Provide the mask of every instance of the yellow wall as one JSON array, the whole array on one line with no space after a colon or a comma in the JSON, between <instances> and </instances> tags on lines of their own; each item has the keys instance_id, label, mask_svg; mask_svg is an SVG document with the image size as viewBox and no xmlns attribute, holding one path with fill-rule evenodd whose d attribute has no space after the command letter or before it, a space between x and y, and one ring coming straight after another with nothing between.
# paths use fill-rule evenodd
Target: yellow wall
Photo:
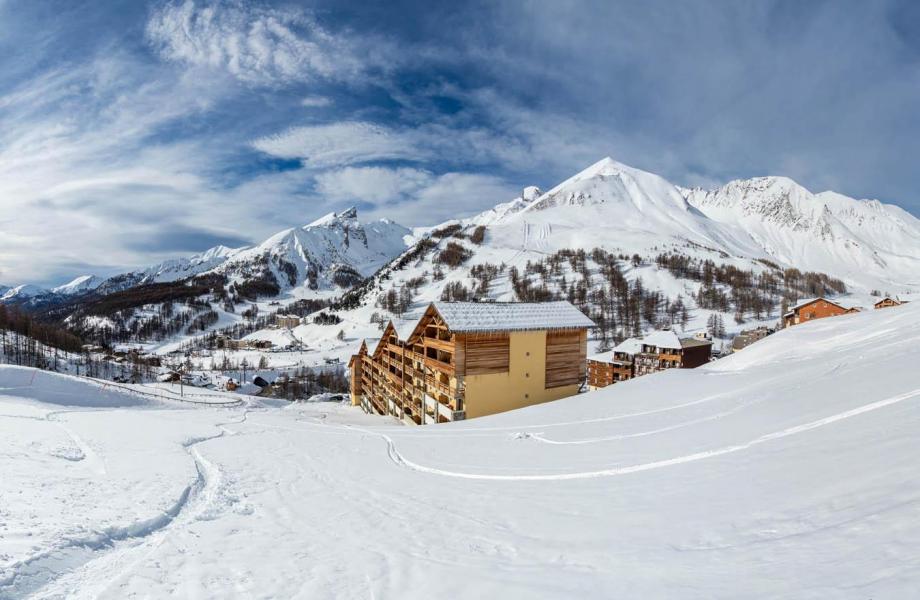
<instances>
[{"instance_id":1,"label":"yellow wall","mask_svg":"<svg viewBox=\"0 0 920 600\"><path fill-rule=\"evenodd\" d=\"M546 331L528 331L526 332L511 332L510 337L510 364L508 373L465 376L465 402L466 418L474 418L576 395L579 385L571 385L545 390Z\"/></svg>"}]
</instances>

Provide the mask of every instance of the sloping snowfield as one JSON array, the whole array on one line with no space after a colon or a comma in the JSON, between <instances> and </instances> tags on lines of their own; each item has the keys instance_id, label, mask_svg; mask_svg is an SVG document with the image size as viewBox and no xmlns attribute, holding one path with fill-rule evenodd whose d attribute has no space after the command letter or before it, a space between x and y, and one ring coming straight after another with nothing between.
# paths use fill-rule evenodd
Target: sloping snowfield
<instances>
[{"instance_id":1,"label":"sloping snowfield","mask_svg":"<svg viewBox=\"0 0 920 600\"><path fill-rule=\"evenodd\" d=\"M69 378L0 366L0 598L54 598L368 598L916 598L920 578L920 302L900 307L822 320L784 331L704 369L662 373L546 405L452 425L409 428L338 405L204 407L110 390Z\"/></svg>"}]
</instances>

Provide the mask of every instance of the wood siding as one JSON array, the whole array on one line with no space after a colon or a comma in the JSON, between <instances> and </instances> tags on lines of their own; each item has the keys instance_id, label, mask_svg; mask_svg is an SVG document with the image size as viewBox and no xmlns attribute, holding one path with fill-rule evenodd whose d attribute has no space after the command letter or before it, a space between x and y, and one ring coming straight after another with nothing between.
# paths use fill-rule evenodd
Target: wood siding
<instances>
[{"instance_id":1,"label":"wood siding","mask_svg":"<svg viewBox=\"0 0 920 600\"><path fill-rule=\"evenodd\" d=\"M510 347L508 335L498 336L481 337L477 336L465 338L465 344L457 344L464 347L464 371L466 375L481 375L499 373L508 373L510 365Z\"/></svg>"},{"instance_id":2,"label":"wood siding","mask_svg":"<svg viewBox=\"0 0 920 600\"><path fill-rule=\"evenodd\" d=\"M562 332L548 332L546 339L546 366L545 385L546 389L581 383L585 376L586 360L586 344L582 341L582 337L587 335L585 331L566 331Z\"/></svg>"}]
</instances>

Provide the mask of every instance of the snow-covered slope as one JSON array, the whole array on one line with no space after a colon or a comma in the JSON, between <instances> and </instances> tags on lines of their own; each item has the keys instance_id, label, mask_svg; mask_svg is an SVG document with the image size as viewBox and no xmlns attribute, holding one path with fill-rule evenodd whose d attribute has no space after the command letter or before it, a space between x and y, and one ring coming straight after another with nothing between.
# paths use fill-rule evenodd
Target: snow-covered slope
<instances>
[{"instance_id":1,"label":"snow-covered slope","mask_svg":"<svg viewBox=\"0 0 920 600\"><path fill-rule=\"evenodd\" d=\"M359 223L357 209L352 208L340 213L331 213L305 226L281 231L257 246L236 253L212 271L244 279L248 273L266 266L283 287L309 286L314 289L320 288L349 287L361 279L370 275L406 248L407 237L411 239L411 230L386 219L365 224Z\"/></svg>"},{"instance_id":2,"label":"snow-covered slope","mask_svg":"<svg viewBox=\"0 0 920 600\"><path fill-rule=\"evenodd\" d=\"M715 190L682 190L689 204L697 208L709 218L729 228L743 231L765 252L777 262L789 265L801 265L814 270L832 273L846 280L877 288L896 285L920 288L920 220L898 207L873 200L857 200L832 192L813 194L790 179L782 177L761 177L748 180L737 180Z\"/></svg>"},{"instance_id":3,"label":"snow-covered slope","mask_svg":"<svg viewBox=\"0 0 920 600\"><path fill-rule=\"evenodd\" d=\"M49 290L30 284L23 284L7 289L0 298L0 301L22 301L49 293Z\"/></svg>"},{"instance_id":4,"label":"snow-covered slope","mask_svg":"<svg viewBox=\"0 0 920 600\"><path fill-rule=\"evenodd\" d=\"M154 411L108 395L119 410L98 410L98 391L57 377L35 377L0 366L0 453L2 528L0 539L0 597L123 598L127 597L480 598L822 598L913 598L920 585L920 480L917 476L920 430L920 302L899 307L816 321L779 332L729 358L695 370L670 370L560 401L465 422L410 429L338 404L189 410L161 403Z\"/></svg>"},{"instance_id":5,"label":"snow-covered slope","mask_svg":"<svg viewBox=\"0 0 920 600\"><path fill-rule=\"evenodd\" d=\"M68 283L51 289L52 293L64 295L71 295L83 293L93 290L103 283L101 279L94 275L83 275L77 277Z\"/></svg>"}]
</instances>

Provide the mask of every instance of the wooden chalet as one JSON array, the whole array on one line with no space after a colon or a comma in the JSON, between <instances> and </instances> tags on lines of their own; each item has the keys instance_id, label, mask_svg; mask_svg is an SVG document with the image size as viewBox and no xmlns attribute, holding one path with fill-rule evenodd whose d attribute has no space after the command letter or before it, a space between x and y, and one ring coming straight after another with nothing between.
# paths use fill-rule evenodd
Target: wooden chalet
<instances>
[{"instance_id":1,"label":"wooden chalet","mask_svg":"<svg viewBox=\"0 0 920 600\"><path fill-rule=\"evenodd\" d=\"M643 338L641 351L637 355L635 361L635 375L640 376L672 368L694 368L705 364L710 361L712 346L712 340L694 337L690 338L680 338L671 330L660 330L652 333Z\"/></svg>"},{"instance_id":2,"label":"wooden chalet","mask_svg":"<svg viewBox=\"0 0 920 600\"><path fill-rule=\"evenodd\" d=\"M887 297L880 300L874 304L874 309L878 309L899 306L902 304L906 303L906 301L902 301L896 298Z\"/></svg>"},{"instance_id":3,"label":"wooden chalet","mask_svg":"<svg viewBox=\"0 0 920 600\"><path fill-rule=\"evenodd\" d=\"M783 315L783 321L784 327L788 327L817 319L847 314L851 310L823 297L819 297L800 302Z\"/></svg>"},{"instance_id":4,"label":"wooden chalet","mask_svg":"<svg viewBox=\"0 0 920 600\"><path fill-rule=\"evenodd\" d=\"M595 325L569 302L509 303L436 302L429 305L418 322L397 325L390 321L372 353L364 342L350 361L352 403L376 414L389 414L411 424L439 423L482 416L575 395L584 380L588 329Z\"/></svg>"},{"instance_id":5,"label":"wooden chalet","mask_svg":"<svg viewBox=\"0 0 920 600\"><path fill-rule=\"evenodd\" d=\"M635 376L635 357L641 349L642 342L641 338L628 338L609 351L588 357L587 361L588 389L593 390L599 389L615 383L628 380Z\"/></svg>"}]
</instances>

